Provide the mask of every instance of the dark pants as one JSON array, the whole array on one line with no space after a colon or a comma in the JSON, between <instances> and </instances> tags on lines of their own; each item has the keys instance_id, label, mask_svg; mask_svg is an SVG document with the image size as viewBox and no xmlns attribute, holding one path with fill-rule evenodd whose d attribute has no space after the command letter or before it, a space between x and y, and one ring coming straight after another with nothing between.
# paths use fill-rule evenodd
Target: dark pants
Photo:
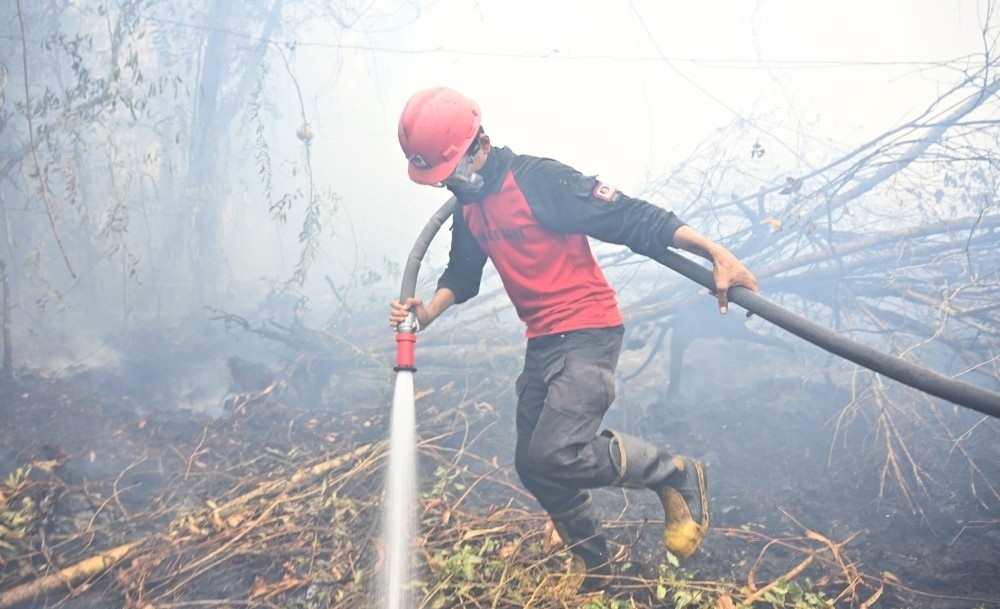
<instances>
[{"instance_id":1,"label":"dark pants","mask_svg":"<svg viewBox=\"0 0 1000 609\"><path fill-rule=\"evenodd\" d=\"M524 368L516 383L518 399L516 419L517 439L515 451L515 468L523 484L550 514L564 513L581 504L588 497L584 490L613 484L618 475L611 460L608 437L597 435L602 420L615 396L614 374L622 344L623 326L604 329L588 329L528 339Z\"/></svg>"}]
</instances>

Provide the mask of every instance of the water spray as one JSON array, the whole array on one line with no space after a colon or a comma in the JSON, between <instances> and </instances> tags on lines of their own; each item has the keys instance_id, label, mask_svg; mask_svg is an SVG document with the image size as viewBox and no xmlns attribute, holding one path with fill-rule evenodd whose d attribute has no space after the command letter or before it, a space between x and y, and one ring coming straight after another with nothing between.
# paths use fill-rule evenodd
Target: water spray
<instances>
[{"instance_id":1,"label":"water spray","mask_svg":"<svg viewBox=\"0 0 1000 609\"><path fill-rule=\"evenodd\" d=\"M405 321L396 328L396 378L391 416L389 458L382 526L384 553L387 563L384 573L382 600L386 609L410 609L413 605L410 587L413 547L416 525L416 432L414 386L416 336L419 326L415 315L411 310ZM400 303L414 296L421 262L431 242L445 221L452 215L456 202L453 196L433 216L419 236L411 251L403 273Z\"/></svg>"}]
</instances>

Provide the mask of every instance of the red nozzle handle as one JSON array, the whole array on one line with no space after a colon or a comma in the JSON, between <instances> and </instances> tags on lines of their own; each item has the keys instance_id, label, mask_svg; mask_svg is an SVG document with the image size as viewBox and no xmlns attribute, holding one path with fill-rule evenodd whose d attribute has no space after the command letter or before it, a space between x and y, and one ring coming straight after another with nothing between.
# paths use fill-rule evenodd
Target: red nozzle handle
<instances>
[{"instance_id":1,"label":"red nozzle handle","mask_svg":"<svg viewBox=\"0 0 1000 609\"><path fill-rule=\"evenodd\" d=\"M401 331L396 333L397 351L396 365L394 369L397 372L402 370L417 371L414 365L415 355L416 332Z\"/></svg>"}]
</instances>

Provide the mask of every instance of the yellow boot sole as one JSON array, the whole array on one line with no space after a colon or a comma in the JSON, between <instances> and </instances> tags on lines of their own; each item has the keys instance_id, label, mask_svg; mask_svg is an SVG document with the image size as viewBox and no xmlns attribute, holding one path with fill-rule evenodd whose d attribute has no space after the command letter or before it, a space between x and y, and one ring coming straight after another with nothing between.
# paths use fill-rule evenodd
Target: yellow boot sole
<instances>
[{"instance_id":1,"label":"yellow boot sole","mask_svg":"<svg viewBox=\"0 0 1000 609\"><path fill-rule=\"evenodd\" d=\"M693 462L701 498L701 522L695 521L686 502L683 497L676 489L669 487L660 490L660 496L666 515L665 529L663 536L664 545L673 554L679 557L686 558L696 551L706 536L710 523L707 496L707 484L703 468L697 462Z\"/></svg>"}]
</instances>

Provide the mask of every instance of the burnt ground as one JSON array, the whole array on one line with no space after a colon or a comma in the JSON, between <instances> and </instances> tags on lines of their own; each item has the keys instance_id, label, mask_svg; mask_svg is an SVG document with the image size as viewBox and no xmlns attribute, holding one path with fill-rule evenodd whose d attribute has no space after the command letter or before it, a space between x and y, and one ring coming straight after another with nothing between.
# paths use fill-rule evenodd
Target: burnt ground
<instances>
[{"instance_id":1,"label":"burnt ground","mask_svg":"<svg viewBox=\"0 0 1000 609\"><path fill-rule=\"evenodd\" d=\"M873 598L875 607L953 608L1000 607L1000 502L989 485L1000 484L1000 448L996 442L997 423L945 405L936 407L934 416L909 418L897 412L926 408L922 401L897 405L895 453L907 451L914 461L901 460L902 489L885 467L886 432L878 411L842 416L851 396L832 387L820 373L801 374L801 360L820 361L816 354L776 356L762 347L745 347L736 355L710 343L691 350L682 390L668 401L661 389L665 382L654 369L623 388L607 423L701 458L709 469L714 529L699 552L680 566L685 577L737 587L771 581L799 565L810 551L818 558L797 577L832 597L844 589L844 573L856 578L857 593L837 606L858 606ZM161 353L160 364L139 373L124 369L57 376L24 372L0 385L0 472L5 476L28 464L50 462L51 471L35 466L12 508L41 515L23 538L6 537L0 551L0 591L125 541L162 537L183 513L272 479L298 463L341 454L386 436L393 375L387 366L356 364L321 375L324 390L315 404L308 389L261 392L280 372L273 366L250 371L261 384L238 386L220 353L170 371L171 353ZM446 479L467 481L455 490L464 510L485 512L512 504L537 517L537 510L517 487L511 467L512 384L518 361L511 358L472 375L426 364L417 375L421 434L443 449L421 465L424 492ZM658 506L650 493L604 489L595 493L620 556L619 569L641 573L665 562L655 522ZM299 580L284 594L255 595L261 577L275 575L262 538L260 555L196 581L205 594L189 589L170 598L238 598L237 606L312 607L314 587ZM34 599L24 607L146 607L134 584L113 575ZM353 489L367 498L345 512L363 564L376 562L375 540L380 469L361 474ZM194 371L216 380L194 391L182 380ZM158 578L168 582L172 567L160 562ZM929 425L944 419L954 438ZM170 554L178 573L185 552ZM355 597L346 596L343 606L362 606ZM9 477L4 497L15 494ZM622 370L636 364L625 356Z\"/></svg>"},{"instance_id":2,"label":"burnt ground","mask_svg":"<svg viewBox=\"0 0 1000 609\"><path fill-rule=\"evenodd\" d=\"M715 530L750 531L772 538L795 538L809 530L842 545L842 550L864 573L904 584L879 600L884 607L983 607L1000 605L1000 508L995 491L1000 475L1000 448L996 445L997 421L950 405L931 406L913 390L890 391L891 404L844 409L852 401L848 391L832 389L824 375L830 358L810 346L793 357L755 346L743 347L737 360L722 355L732 344L707 342L684 363L688 374L677 398L664 400L657 387L626 396L626 408L637 408L645 415L636 422L623 415L622 423L681 452L697 453L710 469ZM743 538L716 534L686 566L709 578L746 577L760 546ZM799 557L789 556L770 566L780 572L796 563ZM887 444L900 469L898 478L887 464ZM805 375L795 359L810 361ZM957 447L967 450L964 460Z\"/></svg>"}]
</instances>

